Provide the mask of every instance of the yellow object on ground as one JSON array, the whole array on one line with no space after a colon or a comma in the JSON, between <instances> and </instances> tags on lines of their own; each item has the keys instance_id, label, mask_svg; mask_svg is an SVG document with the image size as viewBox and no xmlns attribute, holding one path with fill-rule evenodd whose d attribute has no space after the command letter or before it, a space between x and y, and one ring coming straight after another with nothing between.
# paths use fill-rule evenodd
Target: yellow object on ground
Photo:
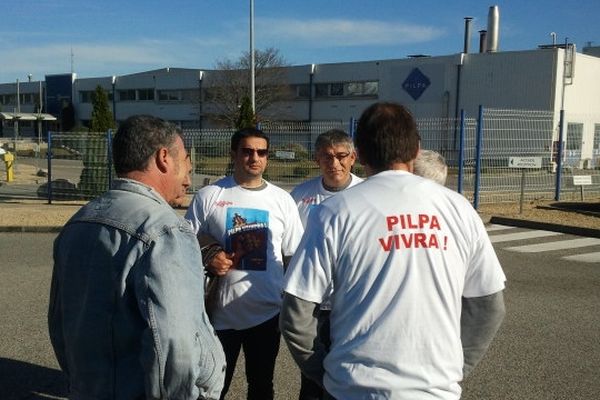
<instances>
[{"instance_id":1,"label":"yellow object on ground","mask_svg":"<svg viewBox=\"0 0 600 400\"><path fill-rule=\"evenodd\" d=\"M5 162L6 168L6 175L7 173L6 180L8 182L12 182L14 179L14 156L11 152L6 152L0 156L3 160Z\"/></svg>"}]
</instances>

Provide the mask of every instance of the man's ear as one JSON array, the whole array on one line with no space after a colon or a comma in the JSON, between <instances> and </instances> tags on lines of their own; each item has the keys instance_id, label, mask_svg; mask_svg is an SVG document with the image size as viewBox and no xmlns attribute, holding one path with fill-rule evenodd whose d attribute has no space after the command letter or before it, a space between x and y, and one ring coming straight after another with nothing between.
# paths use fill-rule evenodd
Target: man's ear
<instances>
[{"instance_id":1,"label":"man's ear","mask_svg":"<svg viewBox=\"0 0 600 400\"><path fill-rule=\"evenodd\" d=\"M350 157L354 158L353 159L352 164L350 165L354 165L356 161L358 161L360 162L359 158L358 160L358 155L356 150L353 150L351 153Z\"/></svg>"},{"instance_id":2,"label":"man's ear","mask_svg":"<svg viewBox=\"0 0 600 400\"><path fill-rule=\"evenodd\" d=\"M169 150L167 148L163 147L158 150L155 155L155 159L156 165L160 172L166 173L170 164Z\"/></svg>"}]
</instances>

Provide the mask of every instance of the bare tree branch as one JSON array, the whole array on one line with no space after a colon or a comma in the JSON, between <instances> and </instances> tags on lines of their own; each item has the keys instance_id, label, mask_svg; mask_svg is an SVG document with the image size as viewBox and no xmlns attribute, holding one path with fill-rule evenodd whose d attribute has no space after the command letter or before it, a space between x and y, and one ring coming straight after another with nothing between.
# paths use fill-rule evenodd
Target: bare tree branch
<instances>
[{"instance_id":1,"label":"bare tree branch","mask_svg":"<svg viewBox=\"0 0 600 400\"><path fill-rule=\"evenodd\" d=\"M217 111L216 119L232 127L238 119L240 107L245 96L250 96L250 52L244 52L238 60L225 59L217 61L215 79L211 80L210 87L205 90L210 94L207 99ZM264 111L278 102L290 99L291 88L286 84L285 67L289 65L276 47L263 50L255 50L255 110L257 121L264 120Z\"/></svg>"}]
</instances>

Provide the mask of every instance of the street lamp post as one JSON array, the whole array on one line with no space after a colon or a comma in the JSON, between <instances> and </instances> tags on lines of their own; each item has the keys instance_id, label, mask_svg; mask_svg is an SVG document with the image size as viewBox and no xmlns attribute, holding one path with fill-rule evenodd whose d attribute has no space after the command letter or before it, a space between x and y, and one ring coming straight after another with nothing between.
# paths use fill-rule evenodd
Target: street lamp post
<instances>
[{"instance_id":1,"label":"street lamp post","mask_svg":"<svg viewBox=\"0 0 600 400\"><path fill-rule=\"evenodd\" d=\"M250 85L252 112L254 113L256 112L255 89L255 64L254 41L254 0L250 0Z\"/></svg>"},{"instance_id":2,"label":"street lamp post","mask_svg":"<svg viewBox=\"0 0 600 400\"><path fill-rule=\"evenodd\" d=\"M313 89L314 75L316 67L316 65L315 64L311 64L310 68L309 77L309 104L308 117L309 123L312 123L313 101Z\"/></svg>"},{"instance_id":3,"label":"street lamp post","mask_svg":"<svg viewBox=\"0 0 600 400\"><path fill-rule=\"evenodd\" d=\"M39 155L38 159L41 163L41 154L42 132L42 109L43 105L42 100L42 82L40 78L39 85L39 96L38 115L38 119L37 117L38 123L38 155ZM40 167L40 165L38 165L38 170Z\"/></svg>"},{"instance_id":4,"label":"street lamp post","mask_svg":"<svg viewBox=\"0 0 600 400\"><path fill-rule=\"evenodd\" d=\"M14 123L14 150L15 156L16 158L17 150L17 142L19 134L19 129L20 107L20 83L18 77L16 80L16 105Z\"/></svg>"},{"instance_id":5,"label":"street lamp post","mask_svg":"<svg viewBox=\"0 0 600 400\"><path fill-rule=\"evenodd\" d=\"M202 114L203 110L202 89L204 71L199 71L198 92L198 125L199 129L202 129L202 118L203 118Z\"/></svg>"},{"instance_id":6,"label":"street lamp post","mask_svg":"<svg viewBox=\"0 0 600 400\"><path fill-rule=\"evenodd\" d=\"M112 101L113 117L115 126L115 128L117 123L116 106L116 95L115 90L116 80L116 76L113 75L111 80L112 88Z\"/></svg>"}]
</instances>

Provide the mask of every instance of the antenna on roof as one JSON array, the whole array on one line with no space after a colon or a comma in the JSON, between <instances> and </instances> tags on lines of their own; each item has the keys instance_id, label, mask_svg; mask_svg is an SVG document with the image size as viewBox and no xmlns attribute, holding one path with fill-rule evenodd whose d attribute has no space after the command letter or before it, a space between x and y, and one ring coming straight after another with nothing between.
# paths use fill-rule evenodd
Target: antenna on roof
<instances>
[{"instance_id":1,"label":"antenna on roof","mask_svg":"<svg viewBox=\"0 0 600 400\"><path fill-rule=\"evenodd\" d=\"M70 60L70 64L71 68L70 69L72 75L74 72L74 54L72 46L71 45Z\"/></svg>"}]
</instances>

